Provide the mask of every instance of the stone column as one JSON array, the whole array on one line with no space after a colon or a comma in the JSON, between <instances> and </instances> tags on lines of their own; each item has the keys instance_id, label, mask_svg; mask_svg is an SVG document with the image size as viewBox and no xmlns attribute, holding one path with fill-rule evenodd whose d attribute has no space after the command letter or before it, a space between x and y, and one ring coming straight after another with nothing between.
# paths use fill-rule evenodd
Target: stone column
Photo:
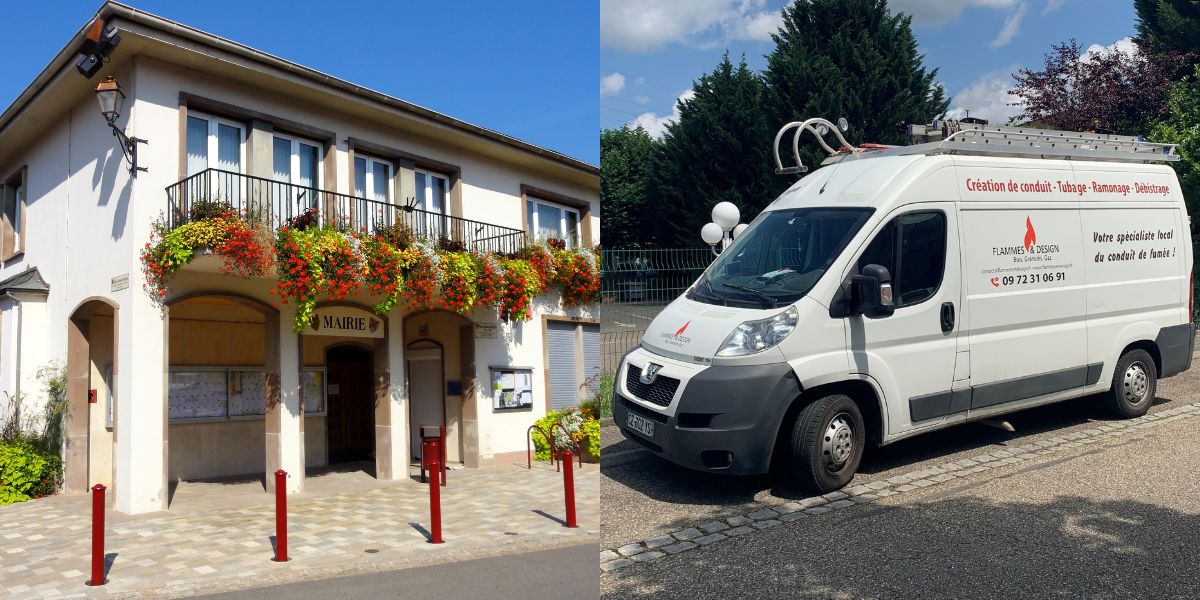
<instances>
[{"instance_id":1,"label":"stone column","mask_svg":"<svg viewBox=\"0 0 1200 600\"><path fill-rule=\"evenodd\" d=\"M282 305L278 314L265 314L267 392L265 412L265 467L267 492L275 492L274 472L281 468L288 473L288 494L303 491L305 457L304 452L304 422L301 403L300 382L301 338L291 330L295 312L291 305Z\"/></svg>"},{"instance_id":2,"label":"stone column","mask_svg":"<svg viewBox=\"0 0 1200 600\"><path fill-rule=\"evenodd\" d=\"M167 314L144 294L127 294L128 303L122 305L116 336L120 341L116 361L121 366L116 375L121 407L116 413L114 453L116 457L115 488L115 504L118 511L133 514L167 510L167 486L168 448L167 406L168 322ZM90 368L85 360L83 369Z\"/></svg>"},{"instance_id":3,"label":"stone column","mask_svg":"<svg viewBox=\"0 0 1200 600\"><path fill-rule=\"evenodd\" d=\"M376 473L378 479L391 480L407 478L410 459L408 436L408 410L404 363L404 333L401 309L396 309L389 316L385 338L376 340L374 349L376 382L375 428L376 436Z\"/></svg>"},{"instance_id":4,"label":"stone column","mask_svg":"<svg viewBox=\"0 0 1200 600\"><path fill-rule=\"evenodd\" d=\"M87 400L90 366L87 321L70 318L67 322L67 387L68 407L65 426L64 477L63 492L68 493L84 493L89 489L88 456L89 407Z\"/></svg>"}]
</instances>

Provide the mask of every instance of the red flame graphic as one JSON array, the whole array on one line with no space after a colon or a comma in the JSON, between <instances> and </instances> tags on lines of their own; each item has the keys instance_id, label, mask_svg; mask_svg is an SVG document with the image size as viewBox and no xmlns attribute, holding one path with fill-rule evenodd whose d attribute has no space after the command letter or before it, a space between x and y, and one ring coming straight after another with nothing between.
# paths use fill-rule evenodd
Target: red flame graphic
<instances>
[{"instance_id":1,"label":"red flame graphic","mask_svg":"<svg viewBox=\"0 0 1200 600\"><path fill-rule=\"evenodd\" d=\"M1026 223L1027 229L1024 240L1024 244L1026 251L1030 251L1033 244L1036 243L1036 233L1029 216L1027 217Z\"/></svg>"},{"instance_id":2,"label":"red flame graphic","mask_svg":"<svg viewBox=\"0 0 1200 600\"><path fill-rule=\"evenodd\" d=\"M689 326L691 321L688 321L678 330L675 333L673 337L678 337L682 335L688 327Z\"/></svg>"}]
</instances>

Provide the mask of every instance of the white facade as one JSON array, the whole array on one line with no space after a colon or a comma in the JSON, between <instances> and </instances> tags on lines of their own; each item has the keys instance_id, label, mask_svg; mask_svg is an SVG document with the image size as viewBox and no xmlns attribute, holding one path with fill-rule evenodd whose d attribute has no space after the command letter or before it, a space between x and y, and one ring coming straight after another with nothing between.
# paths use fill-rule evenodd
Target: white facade
<instances>
[{"instance_id":1,"label":"white facade","mask_svg":"<svg viewBox=\"0 0 1200 600\"><path fill-rule=\"evenodd\" d=\"M80 40L79 35L0 119L0 184L19 173L25 176L23 214L15 225L24 241L2 265L0 281L35 267L50 291L42 296L11 293L0 301L0 390L36 407L45 398L36 370L57 361L68 366L68 393L72 414L66 451L66 492L79 492L96 482L113 486L118 510L133 513L166 509L170 478L245 474L283 468L293 475L288 489L301 489L303 468L326 463L323 417L300 417L301 369L325 360L316 337L293 334L289 306L270 311L272 279L247 280L215 273L214 259L201 258L175 276L164 310L144 290L139 251L148 242L153 221L167 208L167 189L188 175L185 152L188 115L215 116L244 127L241 172L272 178L272 141L276 134L314 141L324 150L319 166L319 188L352 196L353 157L372 156L392 165L388 184L395 199L413 196L414 169L440 170L455 188L446 192L449 215L526 231L526 199L578 202L580 243L599 244L599 172L596 167L378 95L247 48L111 3L99 13L123 37L109 64L90 81L74 71L72 58ZM474 323L497 323L496 314L478 310L467 319L442 313L407 314L400 308L386 316L388 335L380 341L348 340L373 353L375 377L387 376L386 405L374 408L374 455L378 477L404 478L409 464L405 346L449 327L443 357L464 391L445 398L450 460L477 467L523 454L525 429L548 409L543 342L547 320L566 319L590 328L599 319L596 306L564 309L555 293L537 299L532 320L500 325L496 339L467 336ZM250 353L241 365L278 373L280 414L203 423L168 419L167 382L184 354L200 356L207 342L196 336L212 335L218 321L254 333L240 348ZM128 135L149 140L138 148L138 164L148 169L134 177L98 110L92 88L110 73L118 79L128 99L117 124ZM535 402L529 411L494 411L489 391L491 366L530 367ZM115 404L113 428L104 427L104 398L87 405L87 389L104 389L110 380ZM252 444L211 465L204 467L205 455L248 438ZM368 308L374 300L361 293L346 302ZM219 357L207 356L204 367L221 367ZM204 333L187 333L196 319L209 321L196 327Z\"/></svg>"}]
</instances>

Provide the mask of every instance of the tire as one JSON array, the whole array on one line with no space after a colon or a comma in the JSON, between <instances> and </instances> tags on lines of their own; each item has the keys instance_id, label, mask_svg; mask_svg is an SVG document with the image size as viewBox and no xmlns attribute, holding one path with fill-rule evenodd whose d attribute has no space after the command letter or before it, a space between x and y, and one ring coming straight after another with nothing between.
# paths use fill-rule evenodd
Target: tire
<instances>
[{"instance_id":1,"label":"tire","mask_svg":"<svg viewBox=\"0 0 1200 600\"><path fill-rule=\"evenodd\" d=\"M791 440L791 471L793 476L802 487L822 493L827 493L841 488L851 481L860 463L866 441L866 431L862 415L856 403L847 395L835 394L823 397L804 407L797 416L792 429Z\"/></svg>"},{"instance_id":2,"label":"tire","mask_svg":"<svg viewBox=\"0 0 1200 600\"><path fill-rule=\"evenodd\" d=\"M1156 394L1157 374L1155 363L1150 354L1144 350L1134 349L1123 354L1117 364L1110 389L1106 394L1110 410L1117 416L1123 418L1132 418L1144 415L1152 404Z\"/></svg>"}]
</instances>

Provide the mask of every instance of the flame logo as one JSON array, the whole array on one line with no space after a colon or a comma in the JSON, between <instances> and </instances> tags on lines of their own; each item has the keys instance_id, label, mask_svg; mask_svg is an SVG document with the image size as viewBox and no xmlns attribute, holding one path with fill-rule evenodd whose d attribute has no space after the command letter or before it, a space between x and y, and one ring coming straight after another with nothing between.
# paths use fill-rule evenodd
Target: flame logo
<instances>
[{"instance_id":1,"label":"flame logo","mask_svg":"<svg viewBox=\"0 0 1200 600\"><path fill-rule=\"evenodd\" d=\"M687 321L682 327L677 330L673 336L673 337L677 338L683 334L689 326L691 321Z\"/></svg>"},{"instance_id":2,"label":"flame logo","mask_svg":"<svg viewBox=\"0 0 1200 600\"><path fill-rule=\"evenodd\" d=\"M1029 216L1027 214L1026 226L1027 230L1024 239L1024 245L1027 252L1031 250L1032 245L1036 243L1036 233Z\"/></svg>"}]
</instances>

